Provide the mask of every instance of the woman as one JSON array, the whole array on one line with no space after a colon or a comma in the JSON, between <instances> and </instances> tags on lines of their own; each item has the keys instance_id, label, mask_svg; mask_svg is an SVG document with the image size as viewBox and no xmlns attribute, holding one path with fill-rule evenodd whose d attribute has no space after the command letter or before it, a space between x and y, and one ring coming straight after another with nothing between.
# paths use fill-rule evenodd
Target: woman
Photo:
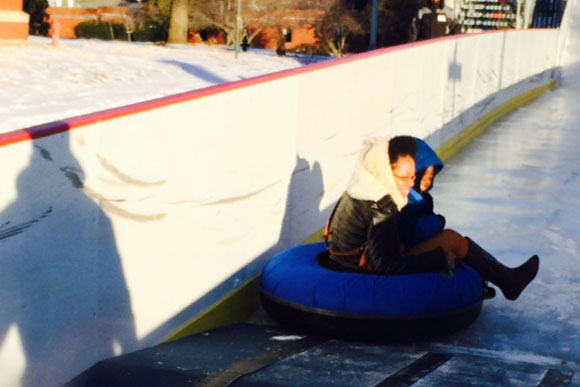
<instances>
[{"instance_id":1,"label":"woman","mask_svg":"<svg viewBox=\"0 0 580 387\"><path fill-rule=\"evenodd\" d=\"M491 282L500 288L507 299L515 300L536 275L539 267L539 258L534 256L521 266L513 269L508 268L499 262L470 239L462 236L452 230L445 230L407 251L401 241L399 226L400 211L406 204L409 193L415 182L415 157L417 150L417 144L411 136L397 136L388 141L384 139L371 139L366 141L365 146L358 159L352 176L329 221L326 238L332 236L332 245L329 249L330 257L334 267L344 270L363 271L376 274L403 274L420 272L443 271L455 268L455 259L461 259L479 272L483 279Z\"/></svg>"}]
</instances>

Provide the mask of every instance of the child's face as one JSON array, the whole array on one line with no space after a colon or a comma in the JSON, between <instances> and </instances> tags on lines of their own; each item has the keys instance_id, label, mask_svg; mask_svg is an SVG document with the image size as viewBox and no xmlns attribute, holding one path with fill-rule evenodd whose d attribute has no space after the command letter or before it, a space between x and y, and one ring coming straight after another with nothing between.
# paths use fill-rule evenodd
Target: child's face
<instances>
[{"instance_id":1,"label":"child's face","mask_svg":"<svg viewBox=\"0 0 580 387\"><path fill-rule=\"evenodd\" d=\"M428 190L431 186L433 182L434 174L434 166L429 166L425 171L420 183L420 188L421 192L424 192Z\"/></svg>"}]
</instances>

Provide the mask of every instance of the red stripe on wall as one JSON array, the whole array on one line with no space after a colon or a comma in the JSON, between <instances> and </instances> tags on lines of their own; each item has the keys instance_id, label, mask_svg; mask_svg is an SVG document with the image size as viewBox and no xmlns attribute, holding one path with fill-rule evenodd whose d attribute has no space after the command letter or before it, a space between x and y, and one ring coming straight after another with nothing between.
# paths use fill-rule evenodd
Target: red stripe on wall
<instances>
[{"instance_id":1,"label":"red stripe on wall","mask_svg":"<svg viewBox=\"0 0 580 387\"><path fill-rule=\"evenodd\" d=\"M47 123L6 133L0 135L0 146L36 139L75 129L91 124L147 111L204 97L296 75L329 68L347 63L363 60L397 51L409 49L446 40L460 39L473 36L476 34L466 34L423 41L375 50L312 64L302 67L278 72L238 81L221 84L205 88L168 96L156 99L101 111ZM507 31L492 31L478 34L477 35L485 34L502 33Z\"/></svg>"}]
</instances>

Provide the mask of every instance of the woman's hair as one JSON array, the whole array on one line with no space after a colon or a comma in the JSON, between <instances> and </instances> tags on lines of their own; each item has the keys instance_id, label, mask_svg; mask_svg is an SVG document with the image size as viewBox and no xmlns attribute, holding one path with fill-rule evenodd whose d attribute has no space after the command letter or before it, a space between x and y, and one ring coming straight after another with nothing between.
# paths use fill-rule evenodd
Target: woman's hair
<instances>
[{"instance_id":1,"label":"woman's hair","mask_svg":"<svg viewBox=\"0 0 580 387\"><path fill-rule=\"evenodd\" d=\"M399 157L402 156L408 155L415 159L418 147L416 142L413 137L409 136L397 136L390 139L388 149L390 163L392 164L396 163Z\"/></svg>"}]
</instances>

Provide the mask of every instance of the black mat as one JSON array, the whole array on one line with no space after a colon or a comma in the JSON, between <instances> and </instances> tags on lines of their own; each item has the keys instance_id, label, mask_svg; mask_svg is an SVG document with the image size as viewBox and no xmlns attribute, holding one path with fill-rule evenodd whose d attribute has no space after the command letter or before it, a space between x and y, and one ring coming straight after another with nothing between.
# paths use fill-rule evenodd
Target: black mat
<instances>
[{"instance_id":1,"label":"black mat","mask_svg":"<svg viewBox=\"0 0 580 387\"><path fill-rule=\"evenodd\" d=\"M201 385L208 386L229 385L242 376L256 371L291 355L302 352L327 340L316 336L298 335L281 329L249 324L236 324L179 340L162 344L149 348L99 362L66 384L65 387L128 386L184 386Z\"/></svg>"},{"instance_id":2,"label":"black mat","mask_svg":"<svg viewBox=\"0 0 580 387\"><path fill-rule=\"evenodd\" d=\"M492 350L489 355L476 349L472 352L466 348L442 347L434 343L389 344L331 338L295 332L285 328L248 324L235 324L99 362L66 384L67 387L202 386L206 387L225 386L364 386L410 386L419 381L426 386L451 386L480 385L507 386L512 384L551 387L573 385L575 370L563 364L546 364L508 358L496 358Z\"/></svg>"}]
</instances>

